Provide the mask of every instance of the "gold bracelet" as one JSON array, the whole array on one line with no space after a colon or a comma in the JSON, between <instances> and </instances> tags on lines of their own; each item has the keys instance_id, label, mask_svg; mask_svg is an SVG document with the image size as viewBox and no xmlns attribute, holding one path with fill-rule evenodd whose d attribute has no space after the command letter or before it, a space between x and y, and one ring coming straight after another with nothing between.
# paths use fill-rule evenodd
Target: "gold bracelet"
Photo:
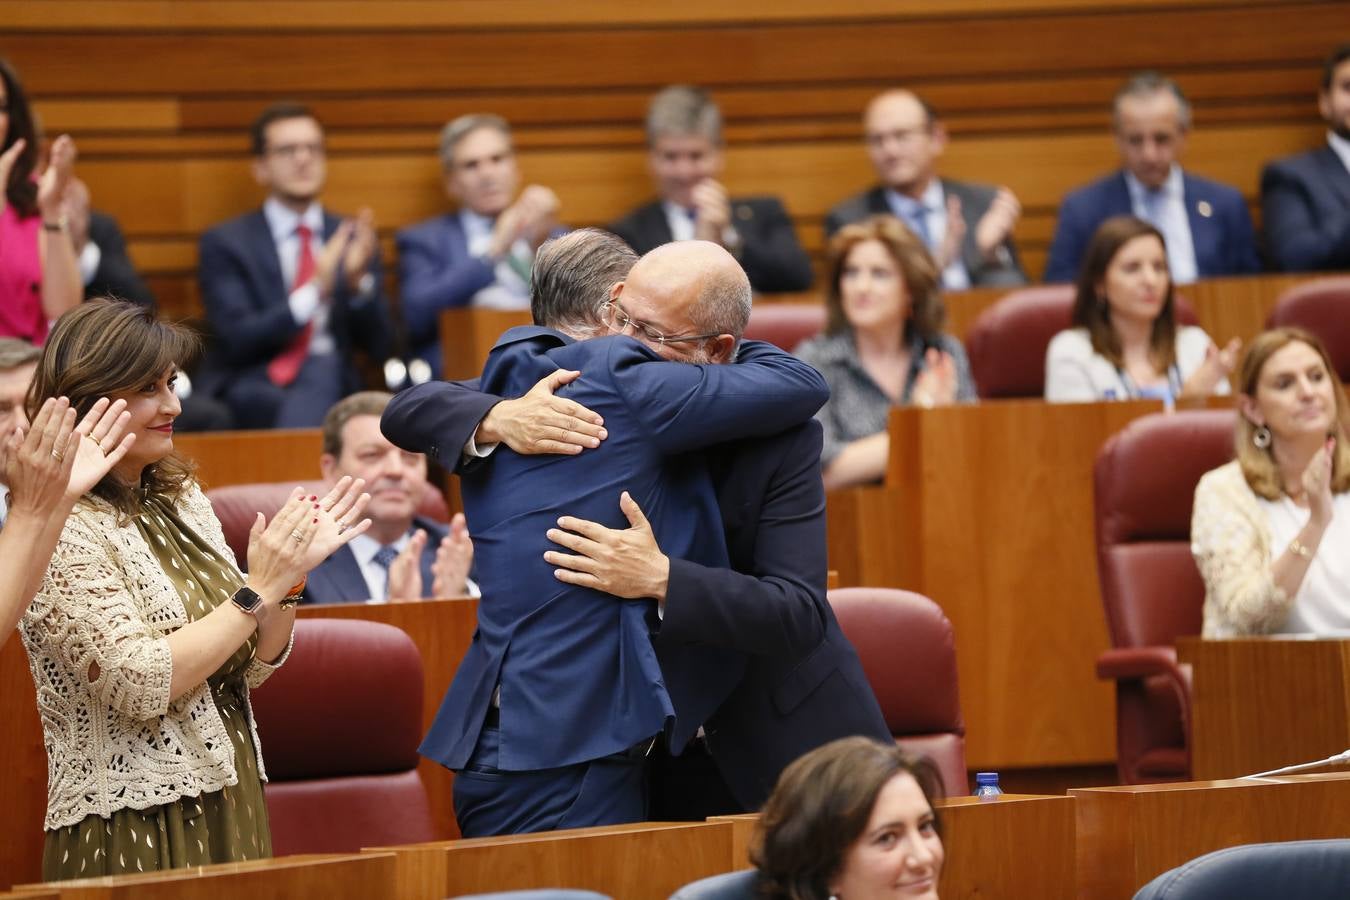
<instances>
[{"instance_id":1,"label":"gold bracelet","mask_svg":"<svg viewBox=\"0 0 1350 900\"><path fill-rule=\"evenodd\" d=\"M1311 550L1295 537L1290 543L1288 547L1289 551L1306 560L1311 559L1313 555Z\"/></svg>"}]
</instances>

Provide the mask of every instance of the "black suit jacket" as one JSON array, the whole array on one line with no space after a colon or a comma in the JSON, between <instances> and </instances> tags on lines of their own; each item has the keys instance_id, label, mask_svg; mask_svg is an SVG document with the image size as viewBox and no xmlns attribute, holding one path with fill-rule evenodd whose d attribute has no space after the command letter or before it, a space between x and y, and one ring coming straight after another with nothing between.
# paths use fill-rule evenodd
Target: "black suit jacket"
<instances>
[{"instance_id":1,"label":"black suit jacket","mask_svg":"<svg viewBox=\"0 0 1350 900\"><path fill-rule=\"evenodd\" d=\"M1271 163L1264 170L1261 181L1264 233L1268 252L1275 267L1287 271L1350 270L1350 171L1328 145L1318 149Z\"/></svg>"},{"instance_id":2,"label":"black suit jacket","mask_svg":"<svg viewBox=\"0 0 1350 900\"><path fill-rule=\"evenodd\" d=\"M745 810L761 806L784 767L801 754L842 736L861 734L885 741L893 740L854 649L842 633L825 596L826 565L825 502L819 467L822 428L813 420L775 436L727 443L706 451L722 517L732 569L716 569L672 558L664 618L655 641L658 658L677 654L683 645L718 646L750 654L746 673L705 724L708 747L725 781ZM426 453L453 467L484 414L502 398L466 390L454 392L453 402L419 404L415 421L400 412L397 397L381 425L392 442L411 440L405 449Z\"/></svg>"},{"instance_id":3,"label":"black suit jacket","mask_svg":"<svg viewBox=\"0 0 1350 900\"><path fill-rule=\"evenodd\" d=\"M100 260L92 281L84 287L84 298L108 296L131 301L144 306L155 308L155 297L134 267L127 252L125 239L116 220L112 216L96 211L91 211L88 229L88 239L100 249Z\"/></svg>"},{"instance_id":4,"label":"black suit jacket","mask_svg":"<svg viewBox=\"0 0 1350 900\"><path fill-rule=\"evenodd\" d=\"M960 253L973 287L992 286L1015 286L1025 284L1027 279L1022 269L1014 243L1010 237L997 249L992 259L986 259L976 245L975 234L979 221L988 210L996 194L994 187L977 184L940 179L944 193L960 198L962 215L967 228ZM841 228L872 215L894 215L886 196L884 187L877 185L865 192L839 203L826 216L824 228L827 241Z\"/></svg>"},{"instance_id":5,"label":"black suit jacket","mask_svg":"<svg viewBox=\"0 0 1350 900\"><path fill-rule=\"evenodd\" d=\"M296 324L287 302L290 287L284 283L281 264L265 215L259 209L218 225L201 236L198 274L204 303L214 340L198 381L200 390L210 393L230 378L245 375L264 375L267 363L284 350L302 327ZM382 293L383 275L378 253L369 268L376 284L373 296L351 297L340 277L330 306L329 325L343 369L344 391L359 390L361 382L353 361L353 349L359 347L380 364L390 355L392 326ZM324 213L324 238L329 239L342 221L339 217Z\"/></svg>"},{"instance_id":6,"label":"black suit jacket","mask_svg":"<svg viewBox=\"0 0 1350 900\"><path fill-rule=\"evenodd\" d=\"M735 252L750 281L753 290L758 293L805 291L810 288L813 276L810 260L799 244L793 224L781 202L776 197L751 197L731 200L731 223L742 240ZM671 242L673 238L663 207L658 200L637 209L609 226L609 230L623 239L639 254L644 254L658 246Z\"/></svg>"}]
</instances>

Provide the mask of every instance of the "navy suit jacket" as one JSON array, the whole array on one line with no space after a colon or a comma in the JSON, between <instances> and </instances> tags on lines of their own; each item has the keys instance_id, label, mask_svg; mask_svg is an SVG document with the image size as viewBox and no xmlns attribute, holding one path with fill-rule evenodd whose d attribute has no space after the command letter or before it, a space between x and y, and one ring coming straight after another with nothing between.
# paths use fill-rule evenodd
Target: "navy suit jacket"
<instances>
[{"instance_id":1,"label":"navy suit jacket","mask_svg":"<svg viewBox=\"0 0 1350 900\"><path fill-rule=\"evenodd\" d=\"M825 499L819 465L823 429L816 420L774 436L733 442L708 453L729 552L730 569L709 567L690 560L672 558L664 617L656 644L661 660L674 647L695 643L751 653L741 681L705 725L707 748L738 802L747 810L757 809L769 795L781 771L798 756L840 737L863 734L888 743L893 739L853 647L841 631L826 597L826 540Z\"/></svg>"},{"instance_id":2,"label":"navy suit jacket","mask_svg":"<svg viewBox=\"0 0 1350 900\"><path fill-rule=\"evenodd\" d=\"M295 323L287 301L290 290L283 280L282 267L265 215L260 209L224 222L204 233L200 242L198 275L205 309L214 337L210 353L197 380L199 389L208 394L218 390L227 379L251 374L264 376L267 363L280 353L303 328ZM352 358L353 347L363 348L372 359L381 365L391 352L391 324L382 292L383 276L378 254L370 267L376 287L371 297L351 297L340 277L330 307L329 324L343 368L344 392L360 389L361 382ZM328 240L339 225L341 218L324 213L324 237Z\"/></svg>"},{"instance_id":3,"label":"navy suit jacket","mask_svg":"<svg viewBox=\"0 0 1350 900\"><path fill-rule=\"evenodd\" d=\"M439 337L439 315L443 310L467 306L478 291L490 285L496 280L495 263L470 255L465 230L457 212L451 212L422 222L399 231L396 235L399 263L401 306L410 352L429 363L435 379L442 377L443 361ZM563 233L565 229L558 229L553 236Z\"/></svg>"},{"instance_id":4,"label":"navy suit jacket","mask_svg":"<svg viewBox=\"0 0 1350 900\"><path fill-rule=\"evenodd\" d=\"M804 291L810 288L813 278L810 260L799 244L792 221L780 200L771 196L731 199L731 224L740 236L741 243L735 252L750 281L753 290L758 293ZM609 230L623 239L640 255L674 240L662 203L654 201L636 209L620 220L608 226Z\"/></svg>"},{"instance_id":5,"label":"navy suit jacket","mask_svg":"<svg viewBox=\"0 0 1350 900\"><path fill-rule=\"evenodd\" d=\"M1256 247L1254 231L1245 201L1235 188L1183 172L1184 201L1196 258L1198 275L1202 278L1247 274L1260 271L1261 266ZM1069 194L1062 201L1044 278L1045 282L1071 282L1077 279L1083 255L1099 225L1112 216L1134 214L1124 171L1118 171Z\"/></svg>"},{"instance_id":6,"label":"navy suit jacket","mask_svg":"<svg viewBox=\"0 0 1350 900\"><path fill-rule=\"evenodd\" d=\"M1350 172L1329 145L1268 164L1262 173L1263 228L1267 250L1275 267L1287 271L1350 270Z\"/></svg>"},{"instance_id":7,"label":"navy suit jacket","mask_svg":"<svg viewBox=\"0 0 1350 900\"><path fill-rule=\"evenodd\" d=\"M100 252L100 261L92 279L84 288L84 298L108 296L130 301L153 309L156 305L154 296L133 265L128 253L124 236L116 220L110 215L91 210L89 216L88 239L98 247Z\"/></svg>"},{"instance_id":8,"label":"navy suit jacket","mask_svg":"<svg viewBox=\"0 0 1350 900\"><path fill-rule=\"evenodd\" d=\"M501 687L501 769L536 770L582 762L620 751L668 727L671 746L679 749L715 710L744 669L745 657L705 647L679 649L664 673L650 641L656 607L652 601L627 601L558 582L542 554L552 546L544 535L562 512L618 528L626 524L617 502L625 489L642 505L666 552L724 568L727 555L713 490L702 455L691 452L726 439L773 433L806 420L829 394L817 371L768 344L746 343L736 364L703 366L665 362L636 340L611 336L579 343L549 330L531 326L509 330L491 353L482 381L483 390L516 397L557 368L581 369L583 376L560 392L603 416L611 435L600 448L578 456L518 456L505 447L462 474L461 487L483 591L478 630L420 752L451 768L462 767L472 752L495 685ZM399 446L429 450L421 407L444 402L436 395L457 390L443 384L422 386L397 397L383 416L383 431Z\"/></svg>"},{"instance_id":9,"label":"navy suit jacket","mask_svg":"<svg viewBox=\"0 0 1350 900\"><path fill-rule=\"evenodd\" d=\"M309 572L302 604L330 604L363 603L371 599L363 574L349 545L344 545ZM420 565L424 597L431 597L434 578L432 569L439 544L446 534L444 525L420 518L414 518L413 527L427 532L427 542L421 554Z\"/></svg>"}]
</instances>

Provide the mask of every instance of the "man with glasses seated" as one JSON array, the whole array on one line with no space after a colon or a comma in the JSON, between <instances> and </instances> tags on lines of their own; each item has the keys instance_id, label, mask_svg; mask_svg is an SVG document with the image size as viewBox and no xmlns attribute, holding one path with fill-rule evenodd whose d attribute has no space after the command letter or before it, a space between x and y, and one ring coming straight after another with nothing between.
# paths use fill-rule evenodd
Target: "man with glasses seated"
<instances>
[{"instance_id":1,"label":"man with glasses seated","mask_svg":"<svg viewBox=\"0 0 1350 900\"><path fill-rule=\"evenodd\" d=\"M622 599L558 579L544 552L557 548L548 535L563 513L618 529L628 524L619 499L625 492L638 503L669 555L725 570L730 565L722 514L703 449L728 441L773 435L805 422L827 397L824 382L814 369L770 345L748 341L736 349L750 311L750 284L730 253L709 241L664 244L631 266L632 252L615 236L585 228L548 242L539 251L531 278L534 325L509 330L492 349L479 388L465 407L465 387L438 383L417 386L392 400L381 427L394 444L456 464L464 454L487 457L460 467L464 509L473 529L480 589L479 627L420 752L455 771L455 810L465 837L625 823L645 818L647 756L662 733L675 753L682 749L740 681L748 658L737 650L687 643L659 656L651 638L662 615L654 598ZM604 441L580 454L523 455L509 429L515 409L541 399L571 409L577 403L603 418Z\"/></svg>"},{"instance_id":2,"label":"man with glasses seated","mask_svg":"<svg viewBox=\"0 0 1350 900\"><path fill-rule=\"evenodd\" d=\"M269 194L262 207L207 230L200 241L199 282L213 338L196 384L199 392L218 396L230 407L240 428L318 427L327 408L362 386L352 355L358 348L380 363L389 355L392 329L382 290L382 276L372 212L367 208L348 220L324 211L319 199L327 175L323 128L307 106L281 102L265 109L252 127L253 175Z\"/></svg>"}]
</instances>

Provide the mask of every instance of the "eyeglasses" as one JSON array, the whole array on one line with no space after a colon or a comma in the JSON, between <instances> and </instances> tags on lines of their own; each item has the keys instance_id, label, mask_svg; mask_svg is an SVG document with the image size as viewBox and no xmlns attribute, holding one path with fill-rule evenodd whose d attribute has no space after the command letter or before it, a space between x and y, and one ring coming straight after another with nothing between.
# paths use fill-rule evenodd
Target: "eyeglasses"
<instances>
[{"instance_id":1,"label":"eyeglasses","mask_svg":"<svg viewBox=\"0 0 1350 900\"><path fill-rule=\"evenodd\" d=\"M650 325L628 315L616 301L605 301L601 307L602 313L608 316L611 327L620 333L626 332L631 328L634 333L640 333L653 343L663 346L667 344L698 341L718 337L722 332L715 332L693 335L667 336Z\"/></svg>"}]
</instances>

